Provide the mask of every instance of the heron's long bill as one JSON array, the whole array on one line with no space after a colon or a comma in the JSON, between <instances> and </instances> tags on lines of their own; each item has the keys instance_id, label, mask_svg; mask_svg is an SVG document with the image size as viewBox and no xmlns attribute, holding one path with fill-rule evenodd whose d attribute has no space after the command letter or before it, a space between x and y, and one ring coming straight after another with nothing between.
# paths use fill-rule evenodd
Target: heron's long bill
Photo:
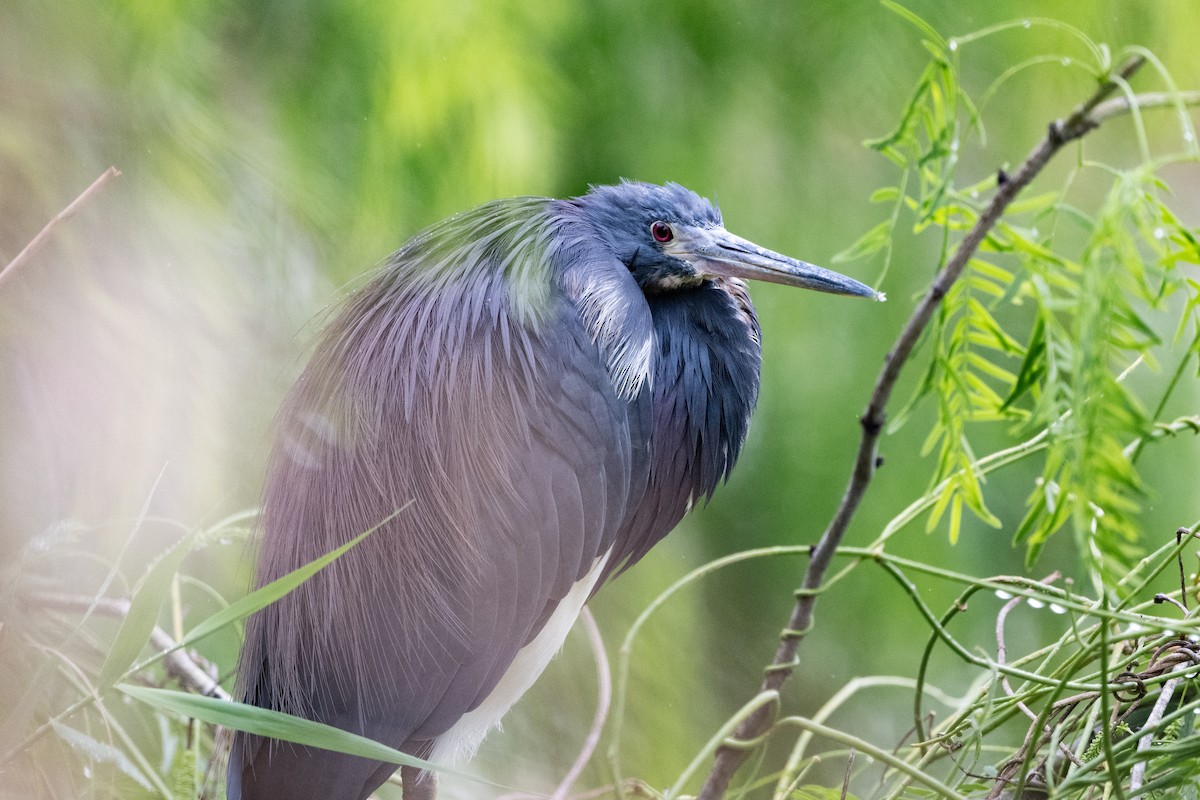
<instances>
[{"instance_id":1,"label":"heron's long bill","mask_svg":"<svg viewBox=\"0 0 1200 800\"><path fill-rule=\"evenodd\" d=\"M765 249L722 228L688 228L680 233L675 243L680 255L684 256L706 275L760 280L829 293L865 297L882 301L886 299L885 295L860 282L842 274Z\"/></svg>"}]
</instances>

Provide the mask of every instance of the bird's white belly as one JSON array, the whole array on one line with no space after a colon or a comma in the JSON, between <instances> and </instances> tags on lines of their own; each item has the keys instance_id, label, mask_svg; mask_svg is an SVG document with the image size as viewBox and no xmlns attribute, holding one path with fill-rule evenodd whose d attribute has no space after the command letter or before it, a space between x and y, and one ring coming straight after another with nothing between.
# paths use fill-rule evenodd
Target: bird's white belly
<instances>
[{"instance_id":1,"label":"bird's white belly","mask_svg":"<svg viewBox=\"0 0 1200 800\"><path fill-rule=\"evenodd\" d=\"M515 658L494 689L479 706L462 716L453 727L437 739L429 759L435 763L449 766L470 758L492 728L499 726L502 717L533 684L559 650L600 577L609 553L605 553L596 560L587 574L572 586L534 639L519 650Z\"/></svg>"}]
</instances>

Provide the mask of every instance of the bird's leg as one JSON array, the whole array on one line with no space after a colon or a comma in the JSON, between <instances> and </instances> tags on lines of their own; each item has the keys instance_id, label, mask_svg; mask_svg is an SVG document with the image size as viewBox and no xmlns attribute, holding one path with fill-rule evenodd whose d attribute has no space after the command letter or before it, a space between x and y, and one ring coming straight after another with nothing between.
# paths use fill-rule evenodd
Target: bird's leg
<instances>
[{"instance_id":1,"label":"bird's leg","mask_svg":"<svg viewBox=\"0 0 1200 800\"><path fill-rule=\"evenodd\" d=\"M437 777L435 773L425 771L409 766L401 766L402 794L403 800L436 800L437 790Z\"/></svg>"}]
</instances>

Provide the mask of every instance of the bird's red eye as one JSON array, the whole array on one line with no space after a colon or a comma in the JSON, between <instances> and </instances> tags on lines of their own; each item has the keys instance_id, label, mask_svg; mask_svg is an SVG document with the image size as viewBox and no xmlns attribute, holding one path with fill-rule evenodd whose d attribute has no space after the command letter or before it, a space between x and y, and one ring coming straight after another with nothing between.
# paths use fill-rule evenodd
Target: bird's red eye
<instances>
[{"instance_id":1,"label":"bird's red eye","mask_svg":"<svg viewBox=\"0 0 1200 800\"><path fill-rule=\"evenodd\" d=\"M651 233L655 241L662 243L670 242L674 237L673 231L670 225L661 221L654 221L650 227Z\"/></svg>"}]
</instances>

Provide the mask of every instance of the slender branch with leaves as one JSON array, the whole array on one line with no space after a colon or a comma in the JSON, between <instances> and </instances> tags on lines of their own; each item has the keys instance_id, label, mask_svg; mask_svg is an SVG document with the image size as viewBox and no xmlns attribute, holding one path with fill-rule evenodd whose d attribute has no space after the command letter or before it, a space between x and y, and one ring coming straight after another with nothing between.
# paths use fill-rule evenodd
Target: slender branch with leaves
<instances>
[{"instance_id":1,"label":"slender branch with leaves","mask_svg":"<svg viewBox=\"0 0 1200 800\"><path fill-rule=\"evenodd\" d=\"M1025 544L1031 565L1051 535L1068 525L1087 564L1102 607L1116 591L1116 579L1140 556L1137 512L1145 492L1134 465L1138 451L1160 431L1188 427L1185 422L1158 420L1179 378L1194 362L1200 340L1200 283L1181 266L1200 263L1196 232L1170 212L1158 170L1173 161L1198 159L1195 131L1185 108L1197 95L1180 93L1151 53L1135 48L1117 65L1106 48L1069 29L1087 46L1097 87L1067 117L1049 121L1043 138L1016 169L999 168L991 178L961 190L954 184L965 132L983 125L980 112L957 81L962 45L1029 21L1000 26L970 37L947 39L904 8L887 4L919 28L933 57L895 131L868 144L902 169L899 184L876 192L875 199L893 203L894 212L845 253L852 258L887 253L904 210L914 215L914 231L940 230L944 261L887 356L861 419L862 433L849 482L833 520L812 550L797 601L757 692L774 698L798 665L797 649L811 628L817 598L828 587L826 576L878 467L878 446L887 426L886 408L904 369L923 341L930 355L924 376L894 425L902 424L915 406L932 401L936 416L924 450L937 453L930 493L923 499L931 530L946 518L951 541L958 539L964 508L992 527L1002 523L987 507L983 487L986 458L977 458L969 430L976 423L1001 421L1034 434L1044 465L1013 540ZM1142 164L1123 172L1090 162L1081 153L1078 168L1110 175L1111 192L1095 212L1072 205L1068 186L1020 202L1018 198L1060 150L1123 113L1134 116ZM724 797L734 776L768 733L781 727L777 702L757 704L719 749L699 796L707 800ZM1174 338L1187 342L1174 379L1150 413L1122 380L1127 368L1152 358L1163 323L1146 315L1173 318ZM1185 149L1179 156L1151 158L1140 117L1143 108L1176 109ZM1039 719L1026 744L997 776L997 788L1026 781L1047 720ZM1129 81L1152 62L1171 91L1138 95ZM1016 335L998 319L1000 312L1027 305L1027 333ZM1068 225L1083 229L1084 243L1073 256L1055 248ZM1170 664L1195 667L1194 647L1179 639L1158 646L1182 654ZM866 554L905 581L882 550L886 535ZM1021 222L1031 216L1041 220L1037 228ZM1108 683L1108 669L1090 679ZM1108 696L1098 687L1090 698ZM1147 669L1156 675L1161 659ZM1104 633L1102 622L1090 634Z\"/></svg>"}]
</instances>

